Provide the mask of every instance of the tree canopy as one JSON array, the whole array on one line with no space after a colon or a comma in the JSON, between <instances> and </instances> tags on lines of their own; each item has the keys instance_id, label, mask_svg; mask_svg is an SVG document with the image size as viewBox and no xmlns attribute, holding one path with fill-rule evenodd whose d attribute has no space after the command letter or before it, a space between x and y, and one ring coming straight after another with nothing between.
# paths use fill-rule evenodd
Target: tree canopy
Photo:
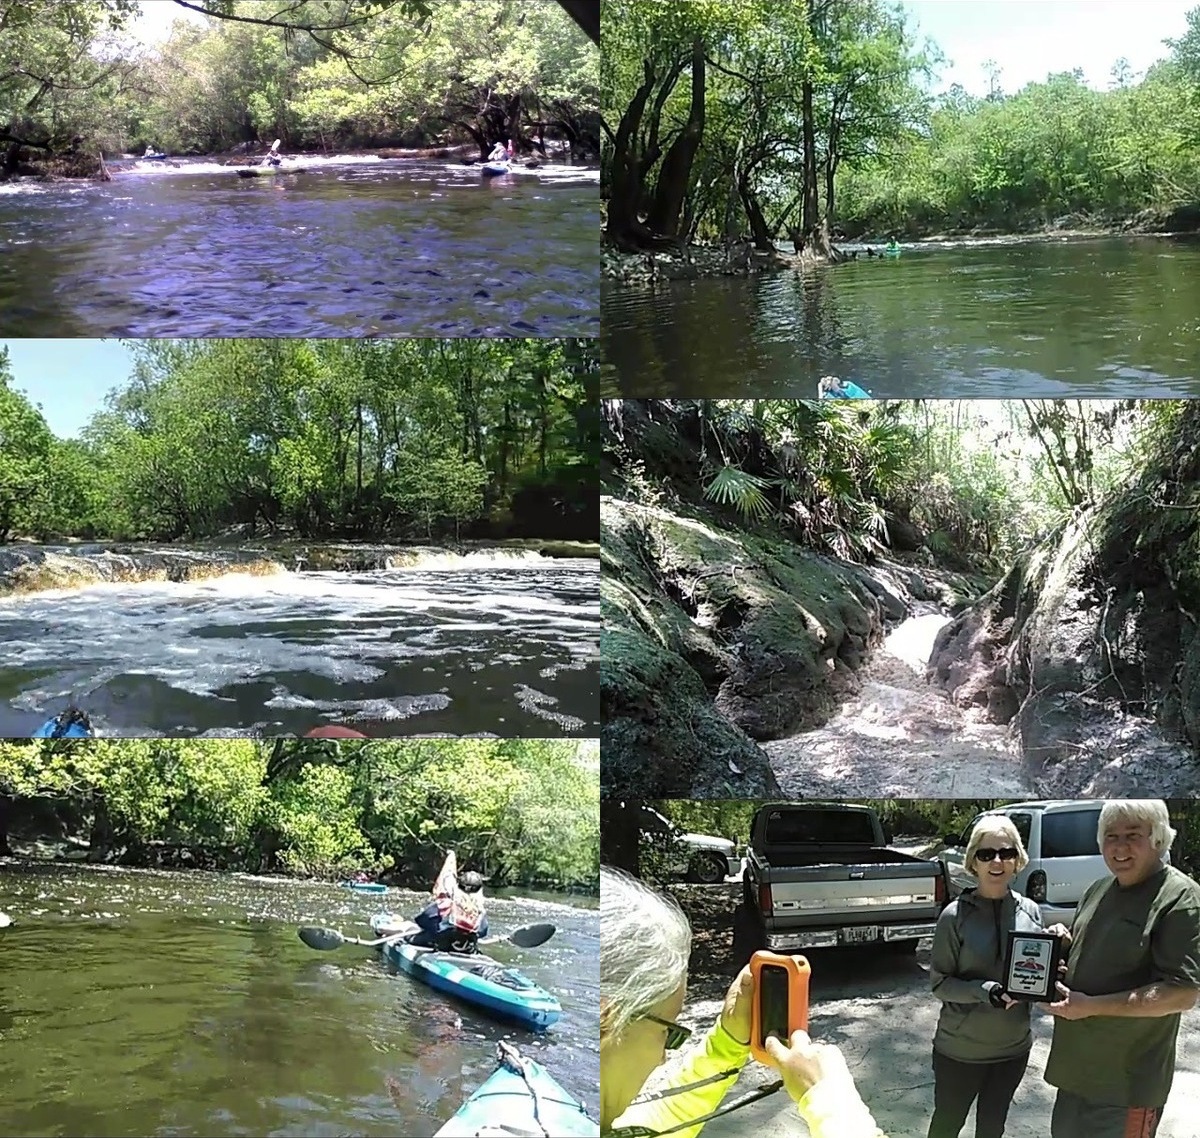
<instances>
[{"instance_id":1,"label":"tree canopy","mask_svg":"<svg viewBox=\"0 0 1200 1138\"><path fill-rule=\"evenodd\" d=\"M0 353L0 541L15 535L162 540L212 536L239 525L254 533L290 531L306 537L407 538L520 536L594 539L599 422L596 410L597 350L587 340L333 340L259 340L133 341L133 373L76 439L56 440L38 410L16 390L6 350Z\"/></svg>"},{"instance_id":2,"label":"tree canopy","mask_svg":"<svg viewBox=\"0 0 1200 1138\"><path fill-rule=\"evenodd\" d=\"M553 139L566 141L579 154L598 151L598 51L581 27L582 16L551 0L446 0L302 0L298 3L227 0L175 1L179 14L200 13L204 20L177 20L165 41L145 48L131 34L141 7L136 0L68 0L48 6L23 0L0 0L0 142L10 143L8 166L14 168L21 145L50 150L124 151L152 145L175 154L206 154L280 137L288 150L394 146L424 147L474 141L482 150L501 137L537 150Z\"/></svg>"},{"instance_id":3,"label":"tree canopy","mask_svg":"<svg viewBox=\"0 0 1200 1138\"><path fill-rule=\"evenodd\" d=\"M599 787L574 740L430 740L346 742L283 739L272 742L206 739L178 740L0 741L0 854L18 832L45 835L86 832L90 860L332 875L363 866L386 870L393 879L428 889L447 849L456 849L461 863L481 869L494 885L594 886L598 863Z\"/></svg>"},{"instance_id":4,"label":"tree canopy","mask_svg":"<svg viewBox=\"0 0 1200 1138\"><path fill-rule=\"evenodd\" d=\"M790 236L795 246L827 251L835 234L923 233L951 228L1023 229L1074 217L1112 224L1146 210L1171 210L1200 200L1200 7L1188 13L1185 34L1164 44L1164 59L1139 78L1124 60L1115 60L1109 91L1089 89L1079 71L1058 74L1005 95L994 77L988 97L971 97L959 86L931 95L941 54L935 42L918 43L905 10L878 0L809 0L783 5L756 0L603 0L604 50L601 104L606 141L602 172L608 238L626 250L651 249L688 241L751 240L763 250Z\"/></svg>"}]
</instances>

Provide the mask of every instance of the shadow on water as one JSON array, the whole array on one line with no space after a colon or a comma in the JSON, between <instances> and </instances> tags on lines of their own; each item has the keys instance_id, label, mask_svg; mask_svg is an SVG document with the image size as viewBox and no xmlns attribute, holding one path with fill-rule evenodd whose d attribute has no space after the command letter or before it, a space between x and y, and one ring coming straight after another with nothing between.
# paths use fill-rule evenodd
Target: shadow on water
<instances>
[{"instance_id":1,"label":"shadow on water","mask_svg":"<svg viewBox=\"0 0 1200 1138\"><path fill-rule=\"evenodd\" d=\"M818 379L826 373L853 380L881 398L1122 397L1188 397L1200 395L1200 241L1188 239L1101 239L1003 244L920 246L895 259L865 259L799 273L675 282L652 289L605 283L602 303L605 395L716 397L741 396L815 398Z\"/></svg>"},{"instance_id":2,"label":"shadow on water","mask_svg":"<svg viewBox=\"0 0 1200 1138\"><path fill-rule=\"evenodd\" d=\"M330 924L361 935L378 902L329 885L248 876L0 863L0 905L18 921L0 934L0 1133L31 1135L430 1135L492 1071L496 1041L507 1038L535 1058L595 1113L598 1091L598 915L593 902L534 894L492 899L488 912L497 930L536 920L552 920L559 931L542 949L495 951L560 997L564 1012L560 1022L540 1036L501 1025L388 970L370 950L349 947L326 955L308 950L295 935L299 923ZM418 894L392 890L387 905L408 913L424 901Z\"/></svg>"},{"instance_id":3,"label":"shadow on water","mask_svg":"<svg viewBox=\"0 0 1200 1138\"><path fill-rule=\"evenodd\" d=\"M375 162L288 176L243 180L218 167L148 177L119 173L111 183L20 184L0 194L0 334L11 336L336 336L364 334L414 336L595 336L599 330L598 183L594 172L559 166L487 181L471 168L442 162Z\"/></svg>"}]
</instances>

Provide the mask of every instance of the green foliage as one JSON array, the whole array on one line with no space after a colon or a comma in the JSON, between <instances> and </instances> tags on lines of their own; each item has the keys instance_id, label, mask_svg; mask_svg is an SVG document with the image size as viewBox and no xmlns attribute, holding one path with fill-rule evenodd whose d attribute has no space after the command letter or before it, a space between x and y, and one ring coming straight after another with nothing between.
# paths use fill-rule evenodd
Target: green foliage
<instances>
[{"instance_id":1,"label":"green foliage","mask_svg":"<svg viewBox=\"0 0 1200 1138\"><path fill-rule=\"evenodd\" d=\"M317 0L265 7L256 0L204 0L205 23L178 20L165 41L145 49L124 30L138 6L135 0L66 0L49 5L0 0L0 132L59 150L78 142L89 153L143 148L148 142L176 153L219 153L243 142L283 139L289 149L392 145L441 145L472 141L484 148L500 137L530 140L560 138L591 153L598 149L598 52L557 3L545 0Z\"/></svg>"},{"instance_id":2,"label":"green foliage","mask_svg":"<svg viewBox=\"0 0 1200 1138\"><path fill-rule=\"evenodd\" d=\"M456 848L461 863L481 869L496 884L588 885L594 883L599 854L599 783L594 750L586 756L575 741L420 740L353 744L203 740L0 741L0 796L12 796L11 816L36 799L49 800L65 821L91 825L93 852L126 848L139 851L156 842L214 854L223 865L333 875L359 865L392 866L403 880L425 887L431 882L447 849ZM278 751L284 761L267 760Z\"/></svg>"},{"instance_id":3,"label":"green foliage","mask_svg":"<svg viewBox=\"0 0 1200 1138\"><path fill-rule=\"evenodd\" d=\"M659 423L645 430L646 447L610 437L607 445L623 494L650 505L668 490L700 492L705 501L735 510L742 521L769 522L799 534L807 545L853 560L867 559L916 535L930 553L954 568L992 572L1009 563L1019 551L1079 507L1097 504L1136 475L1180 423L1179 403L1155 401L1000 401L983 405L962 401L883 402L866 406L847 401L709 400L700 405L675 404L675 413L698 414L706 439L698 485L689 488L680 481L674 450L663 438L666 428ZM610 428L622 419L619 406L609 408Z\"/></svg>"},{"instance_id":4,"label":"green foliage","mask_svg":"<svg viewBox=\"0 0 1200 1138\"><path fill-rule=\"evenodd\" d=\"M6 356L0 363L0 541L14 532L161 540L210 536L233 526L322 537L396 538L474 535L594 538L598 441L588 372L597 347L549 340L470 341L209 340L136 342L133 375L83 431L82 441L56 442L28 401L8 387Z\"/></svg>"}]
</instances>

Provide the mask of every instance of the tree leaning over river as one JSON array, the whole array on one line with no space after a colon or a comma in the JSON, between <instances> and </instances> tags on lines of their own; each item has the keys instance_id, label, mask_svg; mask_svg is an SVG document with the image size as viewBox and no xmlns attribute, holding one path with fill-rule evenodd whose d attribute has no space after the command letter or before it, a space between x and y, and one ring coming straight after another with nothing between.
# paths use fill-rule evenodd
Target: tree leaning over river
<instances>
[{"instance_id":1,"label":"tree leaning over river","mask_svg":"<svg viewBox=\"0 0 1200 1138\"><path fill-rule=\"evenodd\" d=\"M22 0L0 0L0 173L17 171L23 156L59 156L63 173L98 155L151 146L175 154L210 154L281 138L289 151L363 147L436 147L468 142L484 153L498 139L512 138L521 150L539 152L550 142L566 142L577 157L598 153L598 51L584 28L588 20L551 0L450 0L312 0L292 5L264 5L244 0L201 0L178 8L206 14L205 23L179 21L165 41L146 49L129 35L140 8L136 0L66 0L50 5Z\"/></svg>"},{"instance_id":2,"label":"tree leaning over river","mask_svg":"<svg viewBox=\"0 0 1200 1138\"><path fill-rule=\"evenodd\" d=\"M126 739L48 742L28 740L0 740L0 855L9 854L25 839L86 849L87 860L147 866L333 875L363 866L378 867L394 882L427 889L447 848L457 849L462 863L481 868L493 885L595 886L599 839L598 786L593 767L596 744L550 740L273 741Z\"/></svg>"}]
</instances>

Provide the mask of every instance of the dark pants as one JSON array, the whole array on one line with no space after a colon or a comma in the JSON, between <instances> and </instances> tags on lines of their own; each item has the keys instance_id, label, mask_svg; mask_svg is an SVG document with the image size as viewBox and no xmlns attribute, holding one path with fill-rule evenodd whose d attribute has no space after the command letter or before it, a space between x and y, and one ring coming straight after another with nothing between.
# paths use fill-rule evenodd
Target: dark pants
<instances>
[{"instance_id":1,"label":"dark pants","mask_svg":"<svg viewBox=\"0 0 1200 1138\"><path fill-rule=\"evenodd\" d=\"M487 935L487 921L485 916L478 934L465 934L458 931L451 925L443 923L437 902L433 901L413 918L421 931L409 937L408 942L416 946L435 948L450 952L452 943L459 942L463 944L469 943L472 951L476 938Z\"/></svg>"},{"instance_id":2,"label":"dark pants","mask_svg":"<svg viewBox=\"0 0 1200 1138\"><path fill-rule=\"evenodd\" d=\"M1059 1090L1056 1097L1051 1120L1051 1138L1154 1138L1161 1118L1162 1108L1128 1107L1094 1103L1070 1092Z\"/></svg>"},{"instance_id":3,"label":"dark pants","mask_svg":"<svg viewBox=\"0 0 1200 1138\"><path fill-rule=\"evenodd\" d=\"M995 1062L967 1063L945 1057L935 1050L933 1054L933 1068L935 1076L935 1107L928 1131L928 1138L958 1138L972 1105L977 1099L975 1138L1002 1138L1010 1105L1027 1067L1029 1054Z\"/></svg>"}]
</instances>

